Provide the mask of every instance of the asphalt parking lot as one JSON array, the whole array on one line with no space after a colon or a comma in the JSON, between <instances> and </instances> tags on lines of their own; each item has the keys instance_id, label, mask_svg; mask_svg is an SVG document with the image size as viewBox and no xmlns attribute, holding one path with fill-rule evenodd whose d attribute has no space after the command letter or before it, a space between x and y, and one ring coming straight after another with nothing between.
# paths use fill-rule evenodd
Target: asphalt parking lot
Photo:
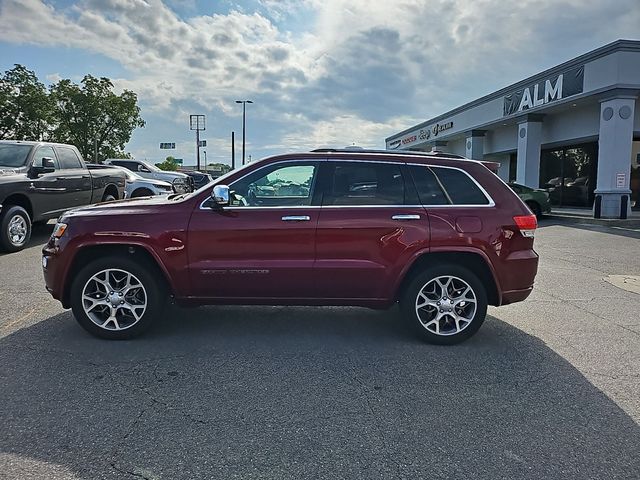
<instances>
[{"instance_id":1,"label":"asphalt parking lot","mask_svg":"<svg viewBox=\"0 0 640 480\"><path fill-rule=\"evenodd\" d=\"M640 232L602 227L560 226L548 221L537 232L536 247L542 258L536 288L528 302L491 310L487 321L474 339L455 347L438 347L419 343L400 324L398 310L384 312L355 308L242 307L169 308L165 319L143 338L113 343L92 338L45 292L40 269L40 249L51 227L39 228L27 250L0 257L0 478L94 479L109 478L187 479L422 478L636 479L640 470L640 296L606 282L607 275L640 275Z\"/></svg>"}]
</instances>

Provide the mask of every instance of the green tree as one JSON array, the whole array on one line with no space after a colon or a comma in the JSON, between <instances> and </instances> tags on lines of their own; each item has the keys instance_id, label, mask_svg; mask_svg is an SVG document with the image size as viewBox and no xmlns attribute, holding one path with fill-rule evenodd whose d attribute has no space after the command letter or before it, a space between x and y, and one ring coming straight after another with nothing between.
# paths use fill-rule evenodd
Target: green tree
<instances>
[{"instance_id":1,"label":"green tree","mask_svg":"<svg viewBox=\"0 0 640 480\"><path fill-rule=\"evenodd\" d=\"M179 164L173 156L169 156L167 157L166 157L165 161L160 163L156 163L156 166L162 170L169 171L175 171L179 168Z\"/></svg>"},{"instance_id":2,"label":"green tree","mask_svg":"<svg viewBox=\"0 0 640 480\"><path fill-rule=\"evenodd\" d=\"M50 95L53 102L53 111L56 125L51 136L56 141L75 145L86 159L101 161L107 158L116 158L123 155L125 145L130 139L135 128L144 127L145 123L140 114L140 109L137 104L137 96L133 91L125 90L118 96L114 91L113 83L107 78L97 78L87 74L78 85L68 79L64 79L51 86ZM94 158L95 141L97 144L98 157Z\"/></svg>"},{"instance_id":3,"label":"green tree","mask_svg":"<svg viewBox=\"0 0 640 480\"><path fill-rule=\"evenodd\" d=\"M48 140L53 120L52 115L52 104L48 95L45 85L39 81L35 73L18 64L6 72L0 77L0 139L35 140Z\"/></svg>"}]
</instances>

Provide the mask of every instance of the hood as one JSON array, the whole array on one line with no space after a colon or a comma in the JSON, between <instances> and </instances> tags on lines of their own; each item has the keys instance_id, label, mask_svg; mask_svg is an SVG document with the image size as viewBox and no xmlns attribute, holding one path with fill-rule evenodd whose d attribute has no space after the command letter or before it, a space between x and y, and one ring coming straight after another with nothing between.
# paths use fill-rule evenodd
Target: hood
<instances>
[{"instance_id":1,"label":"hood","mask_svg":"<svg viewBox=\"0 0 640 480\"><path fill-rule=\"evenodd\" d=\"M158 186L172 187L171 183L166 181L153 179L151 178L144 178L140 179L136 179L136 181L153 185Z\"/></svg>"},{"instance_id":2,"label":"hood","mask_svg":"<svg viewBox=\"0 0 640 480\"><path fill-rule=\"evenodd\" d=\"M14 168L10 167L6 167L0 166L0 184L4 183L8 183L16 181L17 177L24 177L28 170L24 167Z\"/></svg>"},{"instance_id":3,"label":"hood","mask_svg":"<svg viewBox=\"0 0 640 480\"><path fill-rule=\"evenodd\" d=\"M151 197L144 197L131 199L119 200L82 207L70 210L62 215L66 218L110 215L121 215L156 213L158 208L164 205L175 205L181 201L170 200L168 196L153 196Z\"/></svg>"}]
</instances>

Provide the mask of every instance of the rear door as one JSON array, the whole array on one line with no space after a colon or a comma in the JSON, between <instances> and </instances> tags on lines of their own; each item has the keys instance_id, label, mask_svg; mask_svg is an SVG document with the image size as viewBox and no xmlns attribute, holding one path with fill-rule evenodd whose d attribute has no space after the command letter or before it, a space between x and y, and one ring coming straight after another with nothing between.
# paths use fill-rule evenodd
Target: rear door
<instances>
[{"instance_id":1,"label":"rear door","mask_svg":"<svg viewBox=\"0 0 640 480\"><path fill-rule=\"evenodd\" d=\"M315 233L319 212L319 205L316 194L316 182L320 161L287 161L264 166L229 185L231 192L231 205L222 209L213 207L207 200L193 212L189 228L188 250L192 289L197 297L213 297L258 299L306 298L314 296L313 267L315 252Z\"/></svg>"},{"instance_id":2,"label":"rear door","mask_svg":"<svg viewBox=\"0 0 640 480\"><path fill-rule=\"evenodd\" d=\"M415 190L403 164L398 162L330 161L322 171L322 181L324 189L321 212L317 227L315 272L318 296L337 299L388 299L392 294L395 280L415 252L429 246L429 222L424 208L419 204Z\"/></svg>"},{"instance_id":3,"label":"rear door","mask_svg":"<svg viewBox=\"0 0 640 480\"><path fill-rule=\"evenodd\" d=\"M91 203L92 195L92 182L89 170L85 168L75 150L69 147L57 146L55 148L60 163L59 178L65 184L68 194L68 204L64 207L68 208L83 205L87 205Z\"/></svg>"}]
</instances>

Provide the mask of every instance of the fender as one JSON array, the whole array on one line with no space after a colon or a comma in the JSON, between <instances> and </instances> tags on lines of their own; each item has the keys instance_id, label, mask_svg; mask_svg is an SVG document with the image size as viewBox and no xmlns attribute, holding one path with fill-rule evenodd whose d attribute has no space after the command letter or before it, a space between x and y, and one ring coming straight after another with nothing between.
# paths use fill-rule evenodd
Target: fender
<instances>
[{"instance_id":1,"label":"fender","mask_svg":"<svg viewBox=\"0 0 640 480\"><path fill-rule=\"evenodd\" d=\"M452 246L450 247L428 247L414 252L409 262L405 265L395 283L394 287L394 291L397 292L400 285L417 260L422 256L437 253L457 253L455 252L476 254L480 256L488 267L496 286L498 297L498 305L502 304L502 290L500 282L495 270L486 253L482 250L474 247L466 246Z\"/></svg>"}]
</instances>

